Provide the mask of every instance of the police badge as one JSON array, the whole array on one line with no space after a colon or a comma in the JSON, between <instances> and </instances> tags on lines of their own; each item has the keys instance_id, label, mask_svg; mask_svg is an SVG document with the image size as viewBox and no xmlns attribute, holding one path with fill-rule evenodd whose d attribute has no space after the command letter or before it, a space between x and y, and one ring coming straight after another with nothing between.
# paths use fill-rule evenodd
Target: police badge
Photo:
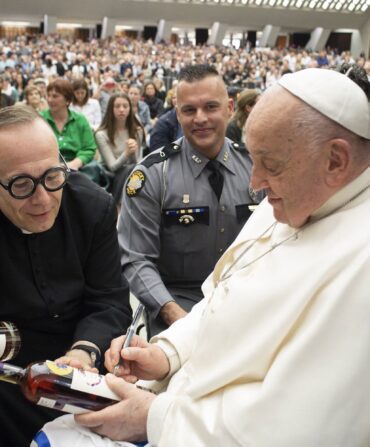
<instances>
[{"instance_id":1,"label":"police badge","mask_svg":"<svg viewBox=\"0 0 370 447\"><path fill-rule=\"evenodd\" d=\"M126 188L126 192L129 197L133 197L134 196L143 188L145 181L145 176L143 172L138 170L135 170L130 176L128 180Z\"/></svg>"}]
</instances>

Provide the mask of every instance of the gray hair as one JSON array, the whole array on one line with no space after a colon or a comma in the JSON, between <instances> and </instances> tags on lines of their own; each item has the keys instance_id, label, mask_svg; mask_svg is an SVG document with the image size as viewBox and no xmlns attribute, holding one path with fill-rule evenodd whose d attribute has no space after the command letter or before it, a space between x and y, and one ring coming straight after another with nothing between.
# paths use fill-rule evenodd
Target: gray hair
<instances>
[{"instance_id":1,"label":"gray hair","mask_svg":"<svg viewBox=\"0 0 370 447\"><path fill-rule=\"evenodd\" d=\"M15 106L10 106L0 109L0 130L14 125L25 124L30 123L38 119L42 119L41 117L32 107L24 105L19 105Z\"/></svg>"},{"instance_id":2,"label":"gray hair","mask_svg":"<svg viewBox=\"0 0 370 447\"><path fill-rule=\"evenodd\" d=\"M370 140L364 138L352 132L324 115L303 102L301 102L296 111L293 119L291 129L296 136L304 138L308 148L314 150L320 148L327 141L338 138L345 140L350 143L353 149L353 154L356 161L370 158Z\"/></svg>"}]
</instances>

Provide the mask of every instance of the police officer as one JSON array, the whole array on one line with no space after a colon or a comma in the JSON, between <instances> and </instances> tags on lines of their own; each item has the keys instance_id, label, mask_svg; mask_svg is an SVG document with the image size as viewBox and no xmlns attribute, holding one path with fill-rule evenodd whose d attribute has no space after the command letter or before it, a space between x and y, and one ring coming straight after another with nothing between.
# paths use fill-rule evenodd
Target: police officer
<instances>
[{"instance_id":1,"label":"police officer","mask_svg":"<svg viewBox=\"0 0 370 447\"><path fill-rule=\"evenodd\" d=\"M248 153L225 137L226 127L232 111L232 102L228 97L226 88L217 71L209 65L195 65L185 67L180 71L176 107L178 118L185 136L170 145L151 153L132 172L126 185L118 227L122 258L123 274L128 281L132 292L146 307L148 337L154 335L167 327L190 311L191 307L202 298L201 285L225 250L235 238L251 213L255 200L249 191L249 181L252 163Z\"/></svg>"}]
</instances>

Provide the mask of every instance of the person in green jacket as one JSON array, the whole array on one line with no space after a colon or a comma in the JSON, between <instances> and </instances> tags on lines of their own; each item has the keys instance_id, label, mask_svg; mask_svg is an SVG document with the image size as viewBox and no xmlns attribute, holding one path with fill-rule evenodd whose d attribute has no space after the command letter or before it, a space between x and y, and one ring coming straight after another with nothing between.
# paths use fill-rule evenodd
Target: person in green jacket
<instances>
[{"instance_id":1,"label":"person in green jacket","mask_svg":"<svg viewBox=\"0 0 370 447\"><path fill-rule=\"evenodd\" d=\"M59 150L67 162L70 169L79 170L85 165L92 161L95 155L97 146L94 137L93 132L87 120L82 114L69 110L68 106L71 102L73 97L73 88L69 81L62 79L56 79L47 86L47 100L49 108L39 114L47 121L53 130L58 142Z\"/></svg>"}]
</instances>

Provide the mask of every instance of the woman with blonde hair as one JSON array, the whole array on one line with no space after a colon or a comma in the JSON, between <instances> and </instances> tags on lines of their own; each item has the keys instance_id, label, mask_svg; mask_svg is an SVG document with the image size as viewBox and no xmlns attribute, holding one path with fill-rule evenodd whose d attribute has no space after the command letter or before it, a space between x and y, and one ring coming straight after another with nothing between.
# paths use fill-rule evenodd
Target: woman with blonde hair
<instances>
[{"instance_id":1,"label":"woman with blonde hair","mask_svg":"<svg viewBox=\"0 0 370 447\"><path fill-rule=\"evenodd\" d=\"M236 109L227 127L226 136L236 143L245 148L246 147L244 135L244 127L248 117L254 106L258 100L261 94L259 90L253 89L244 89L239 95L237 99L236 105Z\"/></svg>"}]
</instances>

